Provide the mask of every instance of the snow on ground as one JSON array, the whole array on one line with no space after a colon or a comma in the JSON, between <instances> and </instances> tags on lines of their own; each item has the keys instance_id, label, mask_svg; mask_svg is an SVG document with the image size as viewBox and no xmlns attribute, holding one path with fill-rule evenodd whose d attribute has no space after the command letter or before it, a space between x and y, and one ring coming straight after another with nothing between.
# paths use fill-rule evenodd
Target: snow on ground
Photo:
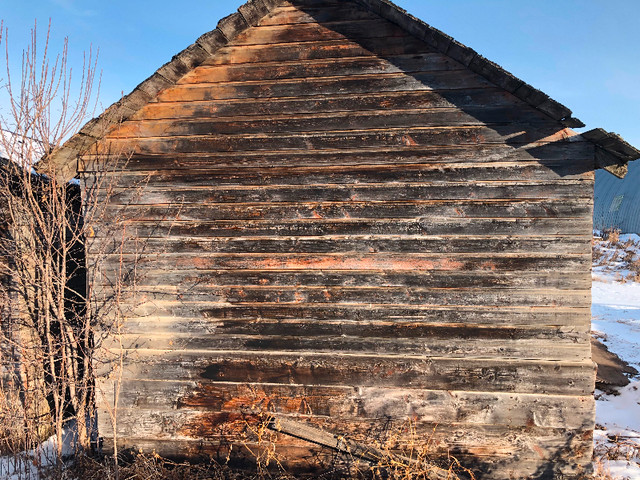
<instances>
[{"instance_id":1,"label":"snow on ground","mask_svg":"<svg viewBox=\"0 0 640 480\"><path fill-rule=\"evenodd\" d=\"M42 469L56 465L56 438L53 436L40 445L37 449L11 456L0 457L0 478L8 480L38 480Z\"/></svg>"},{"instance_id":2,"label":"snow on ground","mask_svg":"<svg viewBox=\"0 0 640 480\"><path fill-rule=\"evenodd\" d=\"M629 282L625 283L619 283L605 277L602 281L594 281L592 285L592 330L597 333L608 347L612 351L640 371L640 283Z\"/></svg>"},{"instance_id":3,"label":"snow on ground","mask_svg":"<svg viewBox=\"0 0 640 480\"><path fill-rule=\"evenodd\" d=\"M603 255L594 265L594 280L592 286L592 330L607 345L608 349L640 371L640 285L636 265L640 265L640 238L636 235L621 235L617 242L599 242L593 247ZM596 392L596 422L598 426L595 435L595 446L598 456L603 456L603 467L613 478L620 479L640 480L640 377L635 377L628 386L620 389L617 396ZM607 461L606 457L618 457Z\"/></svg>"},{"instance_id":4,"label":"snow on ground","mask_svg":"<svg viewBox=\"0 0 640 480\"><path fill-rule=\"evenodd\" d=\"M38 480L42 477L40 474L48 468L55 466L57 462L57 440L55 434L41 444L36 449L10 456L0 456L0 480ZM76 436L75 425L70 425L64 429L62 440L62 457L65 458L73 455Z\"/></svg>"}]
</instances>

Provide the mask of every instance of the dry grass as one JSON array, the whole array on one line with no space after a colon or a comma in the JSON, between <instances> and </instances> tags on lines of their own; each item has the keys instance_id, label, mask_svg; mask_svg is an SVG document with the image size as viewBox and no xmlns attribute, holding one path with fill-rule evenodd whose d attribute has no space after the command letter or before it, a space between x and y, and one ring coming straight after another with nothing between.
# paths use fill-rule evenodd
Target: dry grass
<instances>
[{"instance_id":1,"label":"dry grass","mask_svg":"<svg viewBox=\"0 0 640 480\"><path fill-rule=\"evenodd\" d=\"M608 435L608 442L597 442L594 451L594 478L600 480L622 480L622 478L614 476L611 472L610 467L610 462L619 461L630 463L634 463L640 466L640 446L634 439L630 439L622 436L616 436Z\"/></svg>"},{"instance_id":2,"label":"dry grass","mask_svg":"<svg viewBox=\"0 0 640 480\"><path fill-rule=\"evenodd\" d=\"M383 419L370 430L354 437L346 436L336 436L300 421L292 421L288 419L289 429L298 425L309 430L309 436L317 435L315 443L324 446L324 461L313 478L379 480L387 479L408 480L458 480L462 478L471 480L475 478L472 471L465 468L452 456L443 459L440 448L439 455L435 456L436 446L433 440L433 432L425 438L424 432L419 432L414 421L408 420L398 424ZM255 460L259 478L273 478L274 473L280 478L298 478L287 473L287 459L280 453L282 440L287 437L287 428L282 427L284 420L264 411L256 415L258 420L247 424L245 439L247 444L259 445L259 449L248 449ZM334 448L325 447L334 441ZM301 434L298 438L306 438Z\"/></svg>"},{"instance_id":3,"label":"dry grass","mask_svg":"<svg viewBox=\"0 0 640 480\"><path fill-rule=\"evenodd\" d=\"M330 459L314 475L288 473L286 459L281 453L287 436L272 429L273 415L265 413L247 417L244 421L243 439L250 463L244 464L242 468L235 468L210 458L202 458L196 464L175 462L162 457L154 453L148 454L136 451L127 451L119 453L117 466L112 456L95 456L79 454L70 463L42 469L39 476L43 480L291 480L313 478L323 480L353 479L358 480L457 480L462 478L473 480L473 474L452 457L445 459L438 469L434 468L433 444L419 435L413 422L406 422L396 427L382 423L377 430L367 433L367 445L374 449L378 456L364 460L356 454L325 449L325 459ZM26 433L22 430L11 432L17 449L20 445L19 440ZM349 439L341 438L345 445L353 445Z\"/></svg>"},{"instance_id":4,"label":"dry grass","mask_svg":"<svg viewBox=\"0 0 640 480\"><path fill-rule=\"evenodd\" d=\"M594 267L599 267L610 272L615 273L615 278L620 282L624 283L629 281L634 282L640 282L640 256L638 253L640 250L640 244L630 239L622 241L620 237L620 231L615 229L602 232L602 237L593 237L592 246L592 258Z\"/></svg>"},{"instance_id":5,"label":"dry grass","mask_svg":"<svg viewBox=\"0 0 640 480\"><path fill-rule=\"evenodd\" d=\"M82 456L76 460L72 466L64 470L59 470L51 473L50 480L155 480L235 480L239 478L231 469L220 465L213 461L200 465L173 462L154 454L148 455L128 452L123 454L120 464L116 467L111 457L103 457L99 458L86 456Z\"/></svg>"}]
</instances>

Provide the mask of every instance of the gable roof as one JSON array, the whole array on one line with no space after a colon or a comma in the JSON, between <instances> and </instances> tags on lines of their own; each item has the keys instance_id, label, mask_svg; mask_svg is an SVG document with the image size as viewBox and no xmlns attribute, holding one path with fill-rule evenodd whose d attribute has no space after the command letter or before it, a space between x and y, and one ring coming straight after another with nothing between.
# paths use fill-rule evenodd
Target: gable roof
<instances>
[{"instance_id":1,"label":"gable roof","mask_svg":"<svg viewBox=\"0 0 640 480\"><path fill-rule=\"evenodd\" d=\"M241 33L258 23L276 7L288 4L307 6L321 4L323 0L249 0L234 13L222 19L215 29L201 36L191 45L176 55L172 59L120 100L112 105L100 116L91 120L75 135L42 164L54 166L60 179L68 180L75 175L77 158L106 134L110 128L127 119L152 100L163 90L175 85L183 76L198 66ZM573 117L571 110L456 40L437 29L418 19L388 0L351 0L354 2L402 28L414 36L537 109L566 127L577 128L586 126L581 121ZM640 158L640 150L633 147L618 136L600 129L595 129L581 135L596 145L596 168L603 168L622 178L626 173L626 164L630 161Z\"/></svg>"}]
</instances>

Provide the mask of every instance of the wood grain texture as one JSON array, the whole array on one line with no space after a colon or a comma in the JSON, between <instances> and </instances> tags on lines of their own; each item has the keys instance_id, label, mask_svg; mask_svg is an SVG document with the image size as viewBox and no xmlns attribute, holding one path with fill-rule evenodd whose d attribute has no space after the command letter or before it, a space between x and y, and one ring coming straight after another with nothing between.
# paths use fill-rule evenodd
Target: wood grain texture
<instances>
[{"instance_id":1,"label":"wood grain texture","mask_svg":"<svg viewBox=\"0 0 640 480\"><path fill-rule=\"evenodd\" d=\"M342 253L421 253L426 255L433 254L465 254L485 251L497 253L527 254L539 254L546 253L552 256L567 254L589 255L591 251L591 236L581 236L499 236L495 235L462 237L458 236L440 236L420 235L412 236L390 235L381 235L373 237L365 235L305 237L300 238L278 237L247 237L221 238L217 237L203 238L174 235L170 231L162 238L144 238L144 244L148 250L165 254L177 253L190 254L220 253L229 254L284 253L317 254ZM140 248L137 237L126 240L126 236L122 252L128 254L135 254ZM98 250L103 246L100 238L88 239L88 246L91 251Z\"/></svg>"},{"instance_id":2,"label":"wood grain texture","mask_svg":"<svg viewBox=\"0 0 640 480\"><path fill-rule=\"evenodd\" d=\"M297 134L285 133L234 135L222 135L214 133L209 135L189 135L169 137L146 137L134 140L129 138L114 138L109 141L108 148L133 154L174 154L179 151L189 154L206 152L251 151L259 151L332 150L343 146L350 149L359 148L364 149L399 148L438 145L446 146L457 145L473 146L509 143L516 145L527 145L533 148L544 141L561 140L567 133L554 131L549 127L543 130L528 132L524 125L509 124L507 125L496 125L491 128L482 126L398 128L363 130L348 130L336 132L301 132Z\"/></svg>"},{"instance_id":3,"label":"wood grain texture","mask_svg":"<svg viewBox=\"0 0 640 480\"><path fill-rule=\"evenodd\" d=\"M282 383L296 385L349 385L359 387L395 387L401 389L469 390L473 391L531 393L587 396L594 391L594 365L590 360L577 362L474 357L463 358L434 357L422 355L383 355L372 352L368 354L335 354L331 352L297 352L269 351L251 352L196 350L177 352L169 350L146 350L142 348L124 352L128 358L124 373L128 379L185 380L199 380L206 382ZM120 352L113 350L114 356Z\"/></svg>"},{"instance_id":4,"label":"wood grain texture","mask_svg":"<svg viewBox=\"0 0 640 480\"><path fill-rule=\"evenodd\" d=\"M586 179L593 182L594 147L585 142L571 143L555 142L518 145L491 144L469 146L461 145L436 145L369 148L344 148L321 151L303 151L213 152L181 152L179 156L171 152L160 154L143 154L124 150L124 159L108 156L109 168L114 164L119 164L128 171L173 169L180 168L185 169L223 167L237 169L256 168L266 168L370 166L391 167L401 171L408 164L421 164L425 167L456 167L469 162L489 166L494 163L516 161L535 162L563 176L567 168L584 173ZM110 168L105 175L105 158L101 155L85 155L82 159L81 171L89 172L93 176L96 171L100 176L109 175Z\"/></svg>"},{"instance_id":5,"label":"wood grain texture","mask_svg":"<svg viewBox=\"0 0 640 480\"><path fill-rule=\"evenodd\" d=\"M289 324L279 329L274 328L273 335L225 335L221 329L208 328L215 333L190 332L183 334L174 332L151 334L147 333L155 324L150 321L142 325L139 333L127 325L125 329L128 333L118 340L118 345L108 342L104 346L119 346L121 341L124 348L129 350L145 348L156 350L167 350L179 352L193 350L219 350L257 352L279 350L285 350L289 352L306 352L310 351L323 353L352 354L363 352L385 355L424 355L454 358L467 358L471 355L490 357L497 356L508 359L520 359L543 358L553 361L570 361L577 362L589 359L584 344L575 342L575 337L565 340L552 338L548 335L542 335L532 339L494 338L484 339L457 338L453 336L446 338L433 338L413 336L388 338L370 336L365 338L343 334L314 337L306 333L309 329L300 329L306 335L294 335L298 332ZM461 331L457 335L463 335L467 332ZM199 327L204 328L201 322Z\"/></svg>"},{"instance_id":6,"label":"wood grain texture","mask_svg":"<svg viewBox=\"0 0 640 480\"><path fill-rule=\"evenodd\" d=\"M111 435L106 404L112 400L119 341L125 349L118 435L122 443L176 456L216 455L241 462L247 459L243 431L261 407L361 442L385 421L397 425L411 420L421 441L431 438L435 456L453 452L481 478L580 478L589 470L592 440L594 369L590 356L590 278L594 147L546 115L356 2L299 0L283 3L112 131L79 165L107 211L87 242L88 252L103 268L93 290L97 300L112 295L121 276L134 292L121 298L122 336L105 341L98 390L102 396L101 432ZM302 440L279 436L282 461L295 471L313 471L331 456Z\"/></svg>"},{"instance_id":7,"label":"wood grain texture","mask_svg":"<svg viewBox=\"0 0 640 480\"><path fill-rule=\"evenodd\" d=\"M315 23L292 25L259 26L248 30L237 36L233 41L233 45L261 45L275 43L300 42L343 39L346 37L350 39L375 37L379 38L400 37L406 36L406 32L397 26L385 20L374 17L373 18L341 20L321 24Z\"/></svg>"},{"instance_id":8,"label":"wood grain texture","mask_svg":"<svg viewBox=\"0 0 640 480\"><path fill-rule=\"evenodd\" d=\"M162 410L183 409L199 411L204 407L216 412L233 411L240 405L250 406L255 403L267 400L272 404L276 412L282 414L315 414L326 417L357 419L359 417L373 419L389 416L405 421L418 414L422 422L440 423L449 418L456 418L475 425L500 425L518 427L534 426L541 428L572 428L579 429L587 427L582 416L593 414L594 403L590 397L545 396L521 394L430 390L403 392L377 387L367 387L360 389L348 386L295 386L279 384L261 385L249 385L242 383L231 383L227 385L203 384L197 381L175 381L159 382L148 380L134 383L128 380L124 384L124 395L119 406L123 408L138 408L146 410Z\"/></svg>"},{"instance_id":9,"label":"wood grain texture","mask_svg":"<svg viewBox=\"0 0 640 480\"><path fill-rule=\"evenodd\" d=\"M446 127L496 124L496 130L502 124L511 122L518 113L512 109L485 109L480 113L465 115L454 109L440 109L436 111L416 110L405 110L398 112L387 110L362 113L355 117L349 112L338 114L307 115L301 119L298 115L285 115L274 117L233 117L225 119L207 118L192 120L186 119L178 124L175 120L129 121L120 127L117 134L124 138L156 137L219 134L254 134L258 132L268 133L284 131L293 132L329 132L381 128L381 127L394 128L437 127L442 126ZM528 123L531 128L547 123L545 119L532 117ZM551 132L543 131L540 137L546 137ZM518 126L524 128L526 124L519 122Z\"/></svg>"},{"instance_id":10,"label":"wood grain texture","mask_svg":"<svg viewBox=\"0 0 640 480\"><path fill-rule=\"evenodd\" d=\"M298 321L316 322L319 329L327 322L342 322L355 328L377 321L386 321L393 322L410 331L415 324L438 324L502 326L506 325L523 326L574 326L578 332L587 332L590 327L590 307L566 308L548 306L542 307L471 306L364 305L300 304L261 303L221 304L204 301L187 302L177 298L158 301L147 301L141 299L127 310L128 317L141 321L148 318L176 319L176 325L196 317L203 327L214 322L233 322L237 320L239 325L269 321L287 323Z\"/></svg>"},{"instance_id":11,"label":"wood grain texture","mask_svg":"<svg viewBox=\"0 0 640 480\"><path fill-rule=\"evenodd\" d=\"M448 57L432 52L421 54L391 55L383 59L377 56L370 55L314 60L300 60L290 63L279 61L270 62L265 59L259 63L227 65L201 66L197 68L180 80L178 84L185 85L207 84L227 82L238 82L293 79L298 78L348 76L395 73L437 71L456 71L460 72L464 70L461 65Z\"/></svg>"},{"instance_id":12,"label":"wood grain texture","mask_svg":"<svg viewBox=\"0 0 640 480\"><path fill-rule=\"evenodd\" d=\"M285 62L366 56L378 56L382 58L391 55L437 53L434 49L412 36L406 35L394 37L380 38L375 35L369 38L361 37L357 42L347 41L343 39L295 42L265 45L230 45L219 49L216 55L211 57L203 62L202 66L215 65L232 65L256 63L267 60L275 62Z\"/></svg>"}]
</instances>

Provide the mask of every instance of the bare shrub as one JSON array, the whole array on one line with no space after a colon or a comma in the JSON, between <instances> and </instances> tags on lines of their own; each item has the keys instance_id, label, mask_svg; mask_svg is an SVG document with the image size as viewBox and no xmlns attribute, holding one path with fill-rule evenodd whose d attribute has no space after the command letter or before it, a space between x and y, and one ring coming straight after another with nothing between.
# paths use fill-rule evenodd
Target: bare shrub
<instances>
[{"instance_id":1,"label":"bare shrub","mask_svg":"<svg viewBox=\"0 0 640 480\"><path fill-rule=\"evenodd\" d=\"M603 264L606 260L606 256L604 250L601 245L602 240L598 237L594 236L592 239L592 264L595 266L599 266Z\"/></svg>"},{"instance_id":2,"label":"bare shrub","mask_svg":"<svg viewBox=\"0 0 640 480\"><path fill-rule=\"evenodd\" d=\"M244 443L256 464L258 478L271 478L276 475L280 478L299 478L287 472L287 459L282 452L284 438L291 436L323 448L324 460L319 463L315 478L337 478L371 480L395 479L404 480L458 480L462 478L471 480L475 478L472 471L463 467L457 459L449 454L445 459L431 436L425 437L412 419L396 424L387 419L382 419L369 430L356 436L331 433L308 424L303 420L291 419L263 411L245 418Z\"/></svg>"},{"instance_id":3,"label":"bare shrub","mask_svg":"<svg viewBox=\"0 0 640 480\"><path fill-rule=\"evenodd\" d=\"M613 246L617 245L619 243L620 239L620 230L615 228L610 228L612 229L605 229L603 232L603 239L607 241Z\"/></svg>"},{"instance_id":4,"label":"bare shrub","mask_svg":"<svg viewBox=\"0 0 640 480\"><path fill-rule=\"evenodd\" d=\"M622 461L640 465L640 446L635 439L617 435L607 435L606 441L597 441L594 450L594 478L605 480L619 480L618 477L612 477L610 470L610 461Z\"/></svg>"},{"instance_id":5,"label":"bare shrub","mask_svg":"<svg viewBox=\"0 0 640 480\"><path fill-rule=\"evenodd\" d=\"M116 276L110 275L111 286L109 290L93 284L100 257L118 251L118 241L111 242L109 251L98 252L91 263L87 265L85 251L87 241L94 233L93 225L104 216L109 199L95 192L112 190L104 183L118 180L108 171L96 171L88 183L68 182L58 177L56 166L48 160L93 112L96 59L92 53L87 54L78 84L72 82L66 39L61 54L54 58L49 56L49 31L42 52L37 48L36 27L31 31L31 43L24 52L20 81L14 84L9 67L9 48L6 55L8 107L0 112L0 151L5 157L0 166L0 293L2 316L0 332L0 445L7 451L19 452L32 449L51 434L55 435L58 463L62 460L64 434L70 430L75 432L71 447L82 450L90 449L95 428L95 408L94 355L106 333L110 333L121 317L118 303L125 295L124 289L136 283L121 265ZM114 230L121 229L119 218L109 218L109 224ZM6 39L6 32L0 26L0 42ZM135 271L135 262L128 269Z\"/></svg>"}]
</instances>

